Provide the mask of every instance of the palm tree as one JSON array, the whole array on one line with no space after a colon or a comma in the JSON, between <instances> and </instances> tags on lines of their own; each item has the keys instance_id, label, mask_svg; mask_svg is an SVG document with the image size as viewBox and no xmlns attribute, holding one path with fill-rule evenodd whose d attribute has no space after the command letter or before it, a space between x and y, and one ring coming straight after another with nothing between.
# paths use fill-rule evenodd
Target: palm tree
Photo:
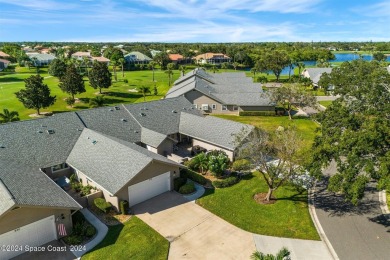
<instances>
[{"instance_id":1,"label":"palm tree","mask_svg":"<svg viewBox=\"0 0 390 260\"><path fill-rule=\"evenodd\" d=\"M36 67L36 71L38 75L39 73L39 68L38 59L36 57L32 57L31 59L32 65Z\"/></svg>"},{"instance_id":2,"label":"palm tree","mask_svg":"<svg viewBox=\"0 0 390 260\"><path fill-rule=\"evenodd\" d=\"M204 169L205 171L208 167L208 165L209 161L206 154L202 152L193 158L194 167L200 169L202 174L204 173Z\"/></svg>"},{"instance_id":3,"label":"palm tree","mask_svg":"<svg viewBox=\"0 0 390 260\"><path fill-rule=\"evenodd\" d=\"M298 69L299 73L299 76L301 76L301 70L305 68L305 63L303 62L297 62Z\"/></svg>"},{"instance_id":4,"label":"palm tree","mask_svg":"<svg viewBox=\"0 0 390 260\"><path fill-rule=\"evenodd\" d=\"M155 80L155 76L154 71L155 73L155 68L157 64L155 61L150 61L148 65L151 70L152 70L153 74L153 83Z\"/></svg>"},{"instance_id":5,"label":"palm tree","mask_svg":"<svg viewBox=\"0 0 390 260\"><path fill-rule=\"evenodd\" d=\"M87 57L84 56L83 58L83 62L84 66L86 69L88 77L89 77L89 72L88 68L89 68L91 64L91 60Z\"/></svg>"},{"instance_id":6,"label":"palm tree","mask_svg":"<svg viewBox=\"0 0 390 260\"><path fill-rule=\"evenodd\" d=\"M182 65L179 67L180 72L181 70L182 76L184 76L186 70L186 66Z\"/></svg>"},{"instance_id":7,"label":"palm tree","mask_svg":"<svg viewBox=\"0 0 390 260\"><path fill-rule=\"evenodd\" d=\"M253 67L251 70L251 71L253 74L253 78L255 78L255 76L258 71L256 67Z\"/></svg>"},{"instance_id":8,"label":"palm tree","mask_svg":"<svg viewBox=\"0 0 390 260\"><path fill-rule=\"evenodd\" d=\"M122 72L122 77L124 77L124 69L125 59L124 58L120 58L118 61L121 66Z\"/></svg>"},{"instance_id":9,"label":"palm tree","mask_svg":"<svg viewBox=\"0 0 390 260\"><path fill-rule=\"evenodd\" d=\"M99 107L103 106L104 102L104 97L102 96L97 96L97 97L90 99L89 103L90 107Z\"/></svg>"},{"instance_id":10,"label":"palm tree","mask_svg":"<svg viewBox=\"0 0 390 260\"><path fill-rule=\"evenodd\" d=\"M219 70L218 69L216 66L216 65L212 65L211 69L213 72L214 73Z\"/></svg>"},{"instance_id":11,"label":"palm tree","mask_svg":"<svg viewBox=\"0 0 390 260\"><path fill-rule=\"evenodd\" d=\"M283 247L276 255L269 254L265 254L261 252L257 251L256 251L251 255L251 259L256 260L290 260L290 253L287 248Z\"/></svg>"},{"instance_id":12,"label":"palm tree","mask_svg":"<svg viewBox=\"0 0 390 260\"><path fill-rule=\"evenodd\" d=\"M18 112L14 111L10 111L7 109L3 109L3 113L0 113L0 123L4 123L18 121L20 120Z\"/></svg>"},{"instance_id":13,"label":"palm tree","mask_svg":"<svg viewBox=\"0 0 390 260\"><path fill-rule=\"evenodd\" d=\"M145 98L146 98L146 94L149 93L149 94L151 93L150 88L151 87L145 86L141 86L138 88L138 92L143 94L144 101L146 101Z\"/></svg>"},{"instance_id":14,"label":"palm tree","mask_svg":"<svg viewBox=\"0 0 390 260\"><path fill-rule=\"evenodd\" d=\"M237 68L239 65L239 63L237 62L233 62L232 66L234 67L234 70L237 70Z\"/></svg>"},{"instance_id":15,"label":"palm tree","mask_svg":"<svg viewBox=\"0 0 390 260\"><path fill-rule=\"evenodd\" d=\"M165 72L168 76L168 81L170 87L171 83L173 72L174 65L173 63L169 63L167 66L167 70Z\"/></svg>"}]
</instances>

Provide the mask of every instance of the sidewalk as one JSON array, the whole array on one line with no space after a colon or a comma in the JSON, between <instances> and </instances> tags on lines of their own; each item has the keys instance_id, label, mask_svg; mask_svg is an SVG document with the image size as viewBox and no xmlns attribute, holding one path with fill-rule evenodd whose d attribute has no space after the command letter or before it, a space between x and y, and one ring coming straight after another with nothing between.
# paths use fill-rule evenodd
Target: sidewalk
<instances>
[{"instance_id":1,"label":"sidewalk","mask_svg":"<svg viewBox=\"0 0 390 260\"><path fill-rule=\"evenodd\" d=\"M84 208L79 211L83 214L87 221L91 223L96 229L97 233L95 237L90 241L86 244L85 243L86 250L80 251L73 251L73 253L78 259L84 254L92 249L103 240L106 235L108 231L108 227L104 224L94 215L88 210L88 209Z\"/></svg>"},{"instance_id":2,"label":"sidewalk","mask_svg":"<svg viewBox=\"0 0 390 260\"><path fill-rule=\"evenodd\" d=\"M195 202L195 200L199 198L204 194L205 190L206 189L202 186L194 182L196 190L196 192L192 194L188 195L183 195L184 198L190 201Z\"/></svg>"}]
</instances>

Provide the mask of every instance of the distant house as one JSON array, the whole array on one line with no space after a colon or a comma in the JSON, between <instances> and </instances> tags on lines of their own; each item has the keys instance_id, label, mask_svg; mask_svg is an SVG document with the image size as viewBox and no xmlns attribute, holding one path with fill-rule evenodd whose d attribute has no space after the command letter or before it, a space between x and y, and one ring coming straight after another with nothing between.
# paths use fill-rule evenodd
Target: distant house
<instances>
[{"instance_id":1,"label":"distant house","mask_svg":"<svg viewBox=\"0 0 390 260\"><path fill-rule=\"evenodd\" d=\"M124 56L125 59L128 64L148 64L152 59L144 54L140 52L134 51L129 53Z\"/></svg>"},{"instance_id":2,"label":"distant house","mask_svg":"<svg viewBox=\"0 0 390 260\"><path fill-rule=\"evenodd\" d=\"M192 59L190 58L183 58L185 57L179 54L168 54L170 61L175 64L188 64L192 63Z\"/></svg>"},{"instance_id":3,"label":"distant house","mask_svg":"<svg viewBox=\"0 0 390 260\"><path fill-rule=\"evenodd\" d=\"M0 51L0 58L8 59L12 57L11 56L4 52Z\"/></svg>"},{"instance_id":4,"label":"distant house","mask_svg":"<svg viewBox=\"0 0 390 260\"><path fill-rule=\"evenodd\" d=\"M31 60L35 59L36 60L36 64L34 65L42 66L46 66L50 64L56 57L54 55L50 54L32 53L27 53L27 54Z\"/></svg>"},{"instance_id":5,"label":"distant house","mask_svg":"<svg viewBox=\"0 0 390 260\"><path fill-rule=\"evenodd\" d=\"M195 59L198 64L220 64L226 62L231 62L231 58L228 56L224 54L220 53L206 53L202 54L195 56Z\"/></svg>"},{"instance_id":6,"label":"distant house","mask_svg":"<svg viewBox=\"0 0 390 260\"><path fill-rule=\"evenodd\" d=\"M150 52L153 58L159 53L162 51L160 51L151 49Z\"/></svg>"},{"instance_id":7,"label":"distant house","mask_svg":"<svg viewBox=\"0 0 390 260\"><path fill-rule=\"evenodd\" d=\"M3 69L7 68L10 63L11 62L5 59L0 59L0 71L5 70Z\"/></svg>"},{"instance_id":8,"label":"distant house","mask_svg":"<svg viewBox=\"0 0 390 260\"><path fill-rule=\"evenodd\" d=\"M89 52L76 52L72 54L71 57L75 59L82 60L84 58L89 58L90 60L91 56L91 53Z\"/></svg>"},{"instance_id":9,"label":"distant house","mask_svg":"<svg viewBox=\"0 0 390 260\"><path fill-rule=\"evenodd\" d=\"M106 63L108 66L110 62L110 61L109 59L101 56L102 57L93 57L89 58L93 61L97 61L99 62Z\"/></svg>"},{"instance_id":10,"label":"distant house","mask_svg":"<svg viewBox=\"0 0 390 260\"><path fill-rule=\"evenodd\" d=\"M274 111L275 107L268 97L262 92L261 84L257 83L253 83L252 78L246 77L245 73L217 73L209 74L202 69L198 68L177 79L173 86L167 93L165 97L166 99L183 96L193 104L195 108L206 114L216 113L217 114L238 114L242 111Z\"/></svg>"},{"instance_id":11,"label":"distant house","mask_svg":"<svg viewBox=\"0 0 390 260\"><path fill-rule=\"evenodd\" d=\"M318 83L323 73L328 73L328 74L332 72L332 68L305 68L301 74L303 77L310 78L310 79L315 87L322 87L318 85Z\"/></svg>"}]
</instances>

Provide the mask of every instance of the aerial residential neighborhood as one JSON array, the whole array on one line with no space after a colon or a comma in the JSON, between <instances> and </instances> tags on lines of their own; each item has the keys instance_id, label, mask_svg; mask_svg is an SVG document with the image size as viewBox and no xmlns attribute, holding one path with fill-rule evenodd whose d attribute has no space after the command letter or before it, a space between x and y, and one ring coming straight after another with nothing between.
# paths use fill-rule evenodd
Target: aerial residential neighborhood
<instances>
[{"instance_id":1,"label":"aerial residential neighborhood","mask_svg":"<svg viewBox=\"0 0 390 260\"><path fill-rule=\"evenodd\" d=\"M83 259L310 259L322 260L390 259L390 39L387 34L387 3L379 0L368 3L360 0L349 4L306 0L289 3L281 1L229 1L217 4L209 1L68 1L2 1L1 18L6 26L0 30L0 213L0 259L56 259L60 260Z\"/></svg>"}]
</instances>

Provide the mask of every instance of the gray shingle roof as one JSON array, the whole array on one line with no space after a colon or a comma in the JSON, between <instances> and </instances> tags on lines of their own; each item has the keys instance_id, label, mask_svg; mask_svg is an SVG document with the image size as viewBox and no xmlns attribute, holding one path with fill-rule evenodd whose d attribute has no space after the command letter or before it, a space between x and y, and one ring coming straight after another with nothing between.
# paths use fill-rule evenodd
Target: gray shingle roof
<instances>
[{"instance_id":1,"label":"gray shingle roof","mask_svg":"<svg viewBox=\"0 0 390 260\"><path fill-rule=\"evenodd\" d=\"M224 73L208 74L201 69L195 69L177 80L172 88L166 93L166 98L170 98L182 96L192 90L196 90L209 97L225 105L252 106L273 106L269 98L264 95L260 84L252 82L252 78L246 77L245 73Z\"/></svg>"},{"instance_id":2,"label":"gray shingle roof","mask_svg":"<svg viewBox=\"0 0 390 260\"><path fill-rule=\"evenodd\" d=\"M78 209L82 207L75 201L52 180L37 168L33 168L18 161L14 160L0 160L0 179L12 197L16 205L42 206L49 207L58 207ZM5 195L5 191L2 191L3 195ZM7 198L3 196L2 199ZM1 209L5 209L2 206Z\"/></svg>"},{"instance_id":3,"label":"gray shingle roof","mask_svg":"<svg viewBox=\"0 0 390 260\"><path fill-rule=\"evenodd\" d=\"M233 151L236 147L234 143L234 135L240 133L244 129L253 129L253 126L218 118L211 116L207 116L202 118L186 113L182 113L180 120L180 133L191 136L198 139L226 148Z\"/></svg>"},{"instance_id":4,"label":"gray shingle roof","mask_svg":"<svg viewBox=\"0 0 390 260\"><path fill-rule=\"evenodd\" d=\"M157 148L167 137L167 135L162 134L146 128L142 128L141 133L141 142L145 144L149 145L155 148Z\"/></svg>"},{"instance_id":5,"label":"gray shingle roof","mask_svg":"<svg viewBox=\"0 0 390 260\"><path fill-rule=\"evenodd\" d=\"M308 72L310 78L314 84L318 84L318 82L323 73L331 73L332 69L333 68L308 68L304 70Z\"/></svg>"},{"instance_id":6,"label":"gray shingle roof","mask_svg":"<svg viewBox=\"0 0 390 260\"><path fill-rule=\"evenodd\" d=\"M89 129L84 129L68 158L66 162L86 175L92 180L100 185L113 195L117 192L152 161L157 161L179 166L180 165L162 156L149 151L135 144L107 136Z\"/></svg>"},{"instance_id":7,"label":"gray shingle roof","mask_svg":"<svg viewBox=\"0 0 390 260\"><path fill-rule=\"evenodd\" d=\"M54 60L56 57L55 56L51 54L38 53L34 54L36 53L32 54L27 54L30 58L34 58L34 57L41 61L50 60Z\"/></svg>"},{"instance_id":8,"label":"gray shingle roof","mask_svg":"<svg viewBox=\"0 0 390 260\"><path fill-rule=\"evenodd\" d=\"M133 61L151 61L152 59L144 54L140 52L134 51L129 53L124 56L126 60Z\"/></svg>"},{"instance_id":9,"label":"gray shingle roof","mask_svg":"<svg viewBox=\"0 0 390 260\"><path fill-rule=\"evenodd\" d=\"M194 109L191 103L183 97L176 97L178 98L167 99L149 102L140 103L128 105L124 105L139 124L143 127L154 131L163 134L167 135L177 133L179 129L180 114L183 110L188 113L194 114L202 116L198 110Z\"/></svg>"},{"instance_id":10,"label":"gray shingle roof","mask_svg":"<svg viewBox=\"0 0 390 260\"><path fill-rule=\"evenodd\" d=\"M75 113L60 113L53 116L39 119L8 123L0 126L0 145L4 146L0 151L0 160L16 160L26 165L35 166L35 168L40 168L48 167L65 162L66 159L77 140L84 126ZM54 130L54 134L49 134L47 130Z\"/></svg>"},{"instance_id":11,"label":"gray shingle roof","mask_svg":"<svg viewBox=\"0 0 390 260\"><path fill-rule=\"evenodd\" d=\"M87 128L130 142L137 142L141 140L141 127L138 123L129 113L124 105L119 105L114 107L105 107L93 109L84 110L76 112L80 117L85 124Z\"/></svg>"}]
</instances>

